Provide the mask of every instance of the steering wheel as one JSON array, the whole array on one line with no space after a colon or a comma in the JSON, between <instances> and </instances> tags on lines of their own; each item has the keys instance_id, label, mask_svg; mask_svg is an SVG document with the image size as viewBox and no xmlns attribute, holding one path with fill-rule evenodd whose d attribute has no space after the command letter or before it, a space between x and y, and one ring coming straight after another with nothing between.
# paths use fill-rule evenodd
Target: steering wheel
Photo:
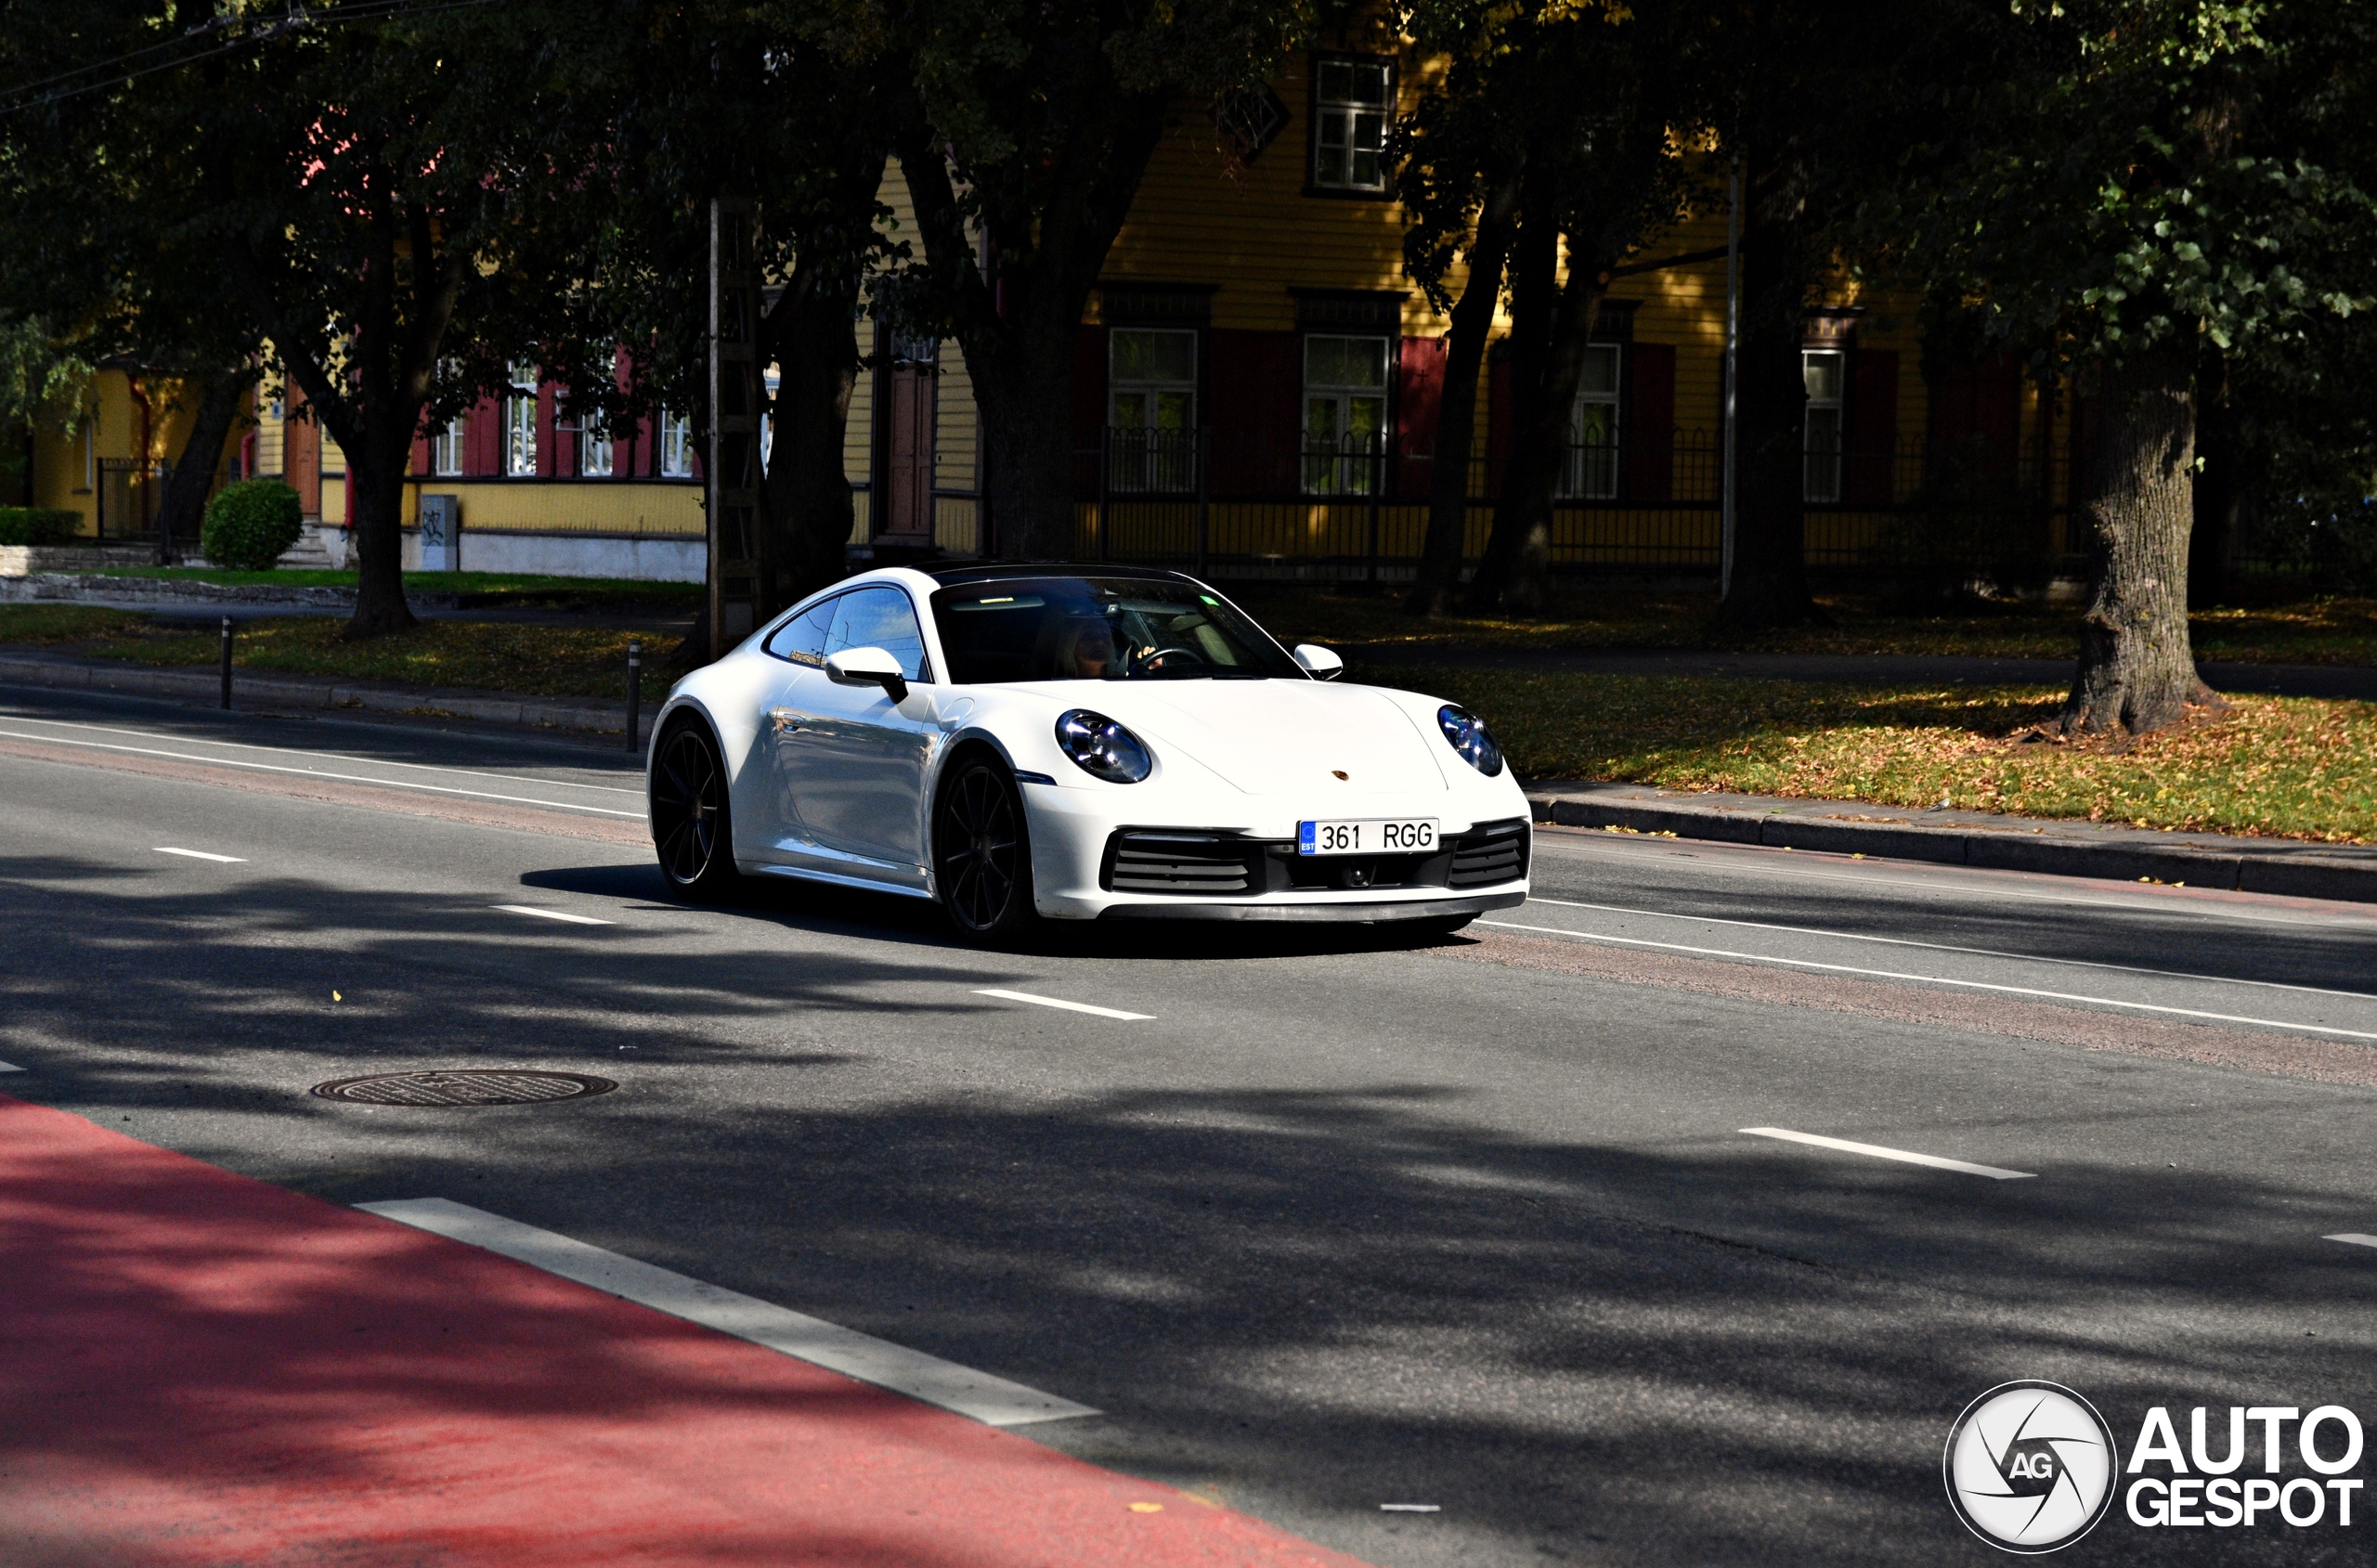
<instances>
[{"instance_id":1,"label":"steering wheel","mask_svg":"<svg viewBox=\"0 0 2377 1568\"><path fill-rule=\"evenodd\" d=\"M1159 649L1137 661L1138 668L1145 672L1161 673L1168 662L1182 662L1194 667L1203 667L1211 663L1201 653L1184 647L1176 646Z\"/></svg>"}]
</instances>

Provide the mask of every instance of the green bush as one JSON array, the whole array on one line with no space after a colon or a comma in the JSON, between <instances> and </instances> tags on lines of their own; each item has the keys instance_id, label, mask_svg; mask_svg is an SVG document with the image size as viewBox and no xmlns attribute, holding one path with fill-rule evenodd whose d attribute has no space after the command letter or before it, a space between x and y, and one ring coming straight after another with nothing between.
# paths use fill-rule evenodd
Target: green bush
<instances>
[{"instance_id":1,"label":"green bush","mask_svg":"<svg viewBox=\"0 0 2377 1568\"><path fill-rule=\"evenodd\" d=\"M236 569L266 570L302 537L302 508L296 490L279 480L258 479L230 484L210 499L203 515L201 537L201 551L210 564Z\"/></svg>"},{"instance_id":2,"label":"green bush","mask_svg":"<svg viewBox=\"0 0 2377 1568\"><path fill-rule=\"evenodd\" d=\"M55 545L68 542L74 538L80 525L80 514L72 511L37 508L0 507L0 546Z\"/></svg>"}]
</instances>

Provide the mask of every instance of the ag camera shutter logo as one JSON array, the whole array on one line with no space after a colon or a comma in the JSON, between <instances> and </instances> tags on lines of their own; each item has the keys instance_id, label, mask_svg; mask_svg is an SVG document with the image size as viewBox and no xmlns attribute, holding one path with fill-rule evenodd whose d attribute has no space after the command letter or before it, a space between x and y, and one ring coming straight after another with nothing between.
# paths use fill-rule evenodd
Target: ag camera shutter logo
<instances>
[{"instance_id":1,"label":"ag camera shutter logo","mask_svg":"<svg viewBox=\"0 0 2377 1568\"><path fill-rule=\"evenodd\" d=\"M1953 1425L1945 1448L1942 1470L1949 1499L1959 1519L1981 1540L2011 1553L2043 1555L2080 1540L2104 1518L2113 1499L2119 1458L2111 1428L2085 1398L2059 1384L2026 1380L2001 1384L1974 1400Z\"/></svg>"}]
</instances>

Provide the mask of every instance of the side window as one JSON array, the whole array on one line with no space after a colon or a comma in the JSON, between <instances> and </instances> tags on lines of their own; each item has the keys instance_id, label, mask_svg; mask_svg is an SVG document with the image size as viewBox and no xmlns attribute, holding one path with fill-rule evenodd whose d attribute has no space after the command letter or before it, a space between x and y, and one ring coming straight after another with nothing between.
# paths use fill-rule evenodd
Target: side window
<instances>
[{"instance_id":1,"label":"side window","mask_svg":"<svg viewBox=\"0 0 2377 1568\"><path fill-rule=\"evenodd\" d=\"M928 680L920 627L906 595L898 589L886 586L856 590L835 601L836 613L823 651L825 654L852 647L879 647L896 655L907 680L916 681Z\"/></svg>"},{"instance_id":2,"label":"side window","mask_svg":"<svg viewBox=\"0 0 2377 1568\"><path fill-rule=\"evenodd\" d=\"M822 667L831 621L841 599L834 598L824 602L785 623L764 642L765 651L777 657L812 667Z\"/></svg>"},{"instance_id":3,"label":"side window","mask_svg":"<svg viewBox=\"0 0 2377 1568\"><path fill-rule=\"evenodd\" d=\"M1382 151L1392 104L1392 82L1389 62L1375 58L1342 58L1317 62L1313 98L1313 186L1319 189L1383 192L1387 184Z\"/></svg>"}]
</instances>

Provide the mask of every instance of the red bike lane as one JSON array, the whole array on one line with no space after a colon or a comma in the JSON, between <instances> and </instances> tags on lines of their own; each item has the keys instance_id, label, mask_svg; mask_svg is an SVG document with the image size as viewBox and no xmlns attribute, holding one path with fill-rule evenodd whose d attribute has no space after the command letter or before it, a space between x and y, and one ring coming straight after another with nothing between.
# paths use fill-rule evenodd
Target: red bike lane
<instances>
[{"instance_id":1,"label":"red bike lane","mask_svg":"<svg viewBox=\"0 0 2377 1568\"><path fill-rule=\"evenodd\" d=\"M1178 1491L1096 1468L1029 1441L439 1237L228 1173L47 1108L0 1095L0 1561L24 1568L338 1564L351 1568L649 1564L1053 1568L1072 1564L1360 1568L1357 1561Z\"/></svg>"}]
</instances>

